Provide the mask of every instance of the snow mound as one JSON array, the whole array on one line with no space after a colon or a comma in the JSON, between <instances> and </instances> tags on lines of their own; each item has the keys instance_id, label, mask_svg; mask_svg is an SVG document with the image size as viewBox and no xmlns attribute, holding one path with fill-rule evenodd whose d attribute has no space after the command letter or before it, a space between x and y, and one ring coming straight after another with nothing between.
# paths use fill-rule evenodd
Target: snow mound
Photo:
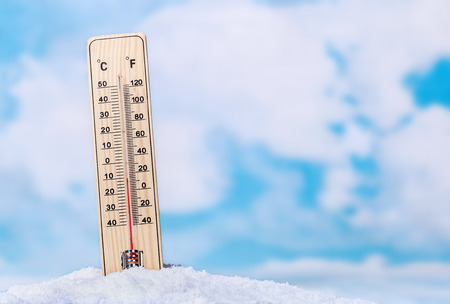
<instances>
[{"instance_id":1,"label":"snow mound","mask_svg":"<svg viewBox=\"0 0 450 304\"><path fill-rule=\"evenodd\" d=\"M328 304L368 304L372 302L344 299L305 290L286 284L282 284L269 281L259 281L246 278L212 275L204 271L196 271L192 268L180 267L173 267L157 271L147 270L143 268L134 268L118 273L113 273L105 277L101 275L101 270L93 268L85 268L64 276L37 284L14 286L4 293L0 293L0 303L31 303L35 304L42 303L175 303L293 303L311 304L315 303Z\"/></svg>"}]
</instances>

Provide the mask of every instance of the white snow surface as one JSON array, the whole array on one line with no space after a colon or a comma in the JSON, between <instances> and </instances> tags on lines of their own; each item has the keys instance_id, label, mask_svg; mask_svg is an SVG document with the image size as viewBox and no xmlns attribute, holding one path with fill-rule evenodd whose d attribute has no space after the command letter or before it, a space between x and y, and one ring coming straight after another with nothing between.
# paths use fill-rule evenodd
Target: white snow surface
<instances>
[{"instance_id":1,"label":"white snow surface","mask_svg":"<svg viewBox=\"0 0 450 304\"><path fill-rule=\"evenodd\" d=\"M6 293L0 293L0 303L94 303L253 303L296 303L313 304L317 303L326 304L369 304L374 302L346 299L307 290L286 284L282 284L271 281L261 281L239 277L229 277L210 274L204 271L197 271L190 267L180 267L166 268L159 271L148 270L143 268L135 268L124 271L103 276L100 270L92 267L83 269L58 278L31 285L19 285L11 287Z\"/></svg>"}]
</instances>

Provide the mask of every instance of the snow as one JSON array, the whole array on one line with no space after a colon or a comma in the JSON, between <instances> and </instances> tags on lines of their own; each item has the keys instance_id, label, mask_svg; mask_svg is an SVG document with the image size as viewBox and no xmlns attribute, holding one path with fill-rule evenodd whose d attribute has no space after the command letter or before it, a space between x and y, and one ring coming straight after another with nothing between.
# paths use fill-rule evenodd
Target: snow
<instances>
[{"instance_id":1,"label":"snow","mask_svg":"<svg viewBox=\"0 0 450 304\"><path fill-rule=\"evenodd\" d=\"M12 286L6 293L0 293L0 303L109 303L293 303L312 304L316 303L327 304L367 304L374 303L361 300L350 300L303 289L286 284L282 284L271 281L261 281L239 277L229 277L210 274L204 271L197 271L190 267L178 267L166 268L159 271L148 270L143 268L134 268L118 273L113 273L105 277L101 274L101 270L92 267L83 269L58 278L31 285Z\"/></svg>"}]
</instances>

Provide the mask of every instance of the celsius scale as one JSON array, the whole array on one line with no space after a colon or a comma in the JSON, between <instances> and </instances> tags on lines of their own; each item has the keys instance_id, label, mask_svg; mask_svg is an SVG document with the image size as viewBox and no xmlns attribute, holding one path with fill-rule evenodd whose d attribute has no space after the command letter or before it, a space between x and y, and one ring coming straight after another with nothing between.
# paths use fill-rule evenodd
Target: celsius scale
<instances>
[{"instance_id":1,"label":"celsius scale","mask_svg":"<svg viewBox=\"0 0 450 304\"><path fill-rule=\"evenodd\" d=\"M98 203L99 226L103 275L129 268L142 266L148 269L161 269L163 266L155 167L154 148L151 115L146 36L141 33L98 36L89 39L87 43L89 80L92 115Z\"/></svg>"}]
</instances>

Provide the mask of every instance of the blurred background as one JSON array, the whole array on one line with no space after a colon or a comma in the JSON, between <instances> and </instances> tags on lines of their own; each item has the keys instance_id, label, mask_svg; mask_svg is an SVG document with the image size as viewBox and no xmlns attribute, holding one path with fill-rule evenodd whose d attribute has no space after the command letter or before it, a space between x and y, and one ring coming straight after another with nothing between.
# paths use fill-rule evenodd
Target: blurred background
<instances>
[{"instance_id":1,"label":"blurred background","mask_svg":"<svg viewBox=\"0 0 450 304\"><path fill-rule=\"evenodd\" d=\"M148 41L155 143L160 202L164 261L214 273L274 280L354 298L358 297L383 303L450 303L450 68L450 2L443 0L413 0L383 1L330 0L150 1L24 1L0 1L0 289L59 276L87 266L101 267L86 52L86 42L91 36L139 31L147 34Z\"/></svg>"}]
</instances>

